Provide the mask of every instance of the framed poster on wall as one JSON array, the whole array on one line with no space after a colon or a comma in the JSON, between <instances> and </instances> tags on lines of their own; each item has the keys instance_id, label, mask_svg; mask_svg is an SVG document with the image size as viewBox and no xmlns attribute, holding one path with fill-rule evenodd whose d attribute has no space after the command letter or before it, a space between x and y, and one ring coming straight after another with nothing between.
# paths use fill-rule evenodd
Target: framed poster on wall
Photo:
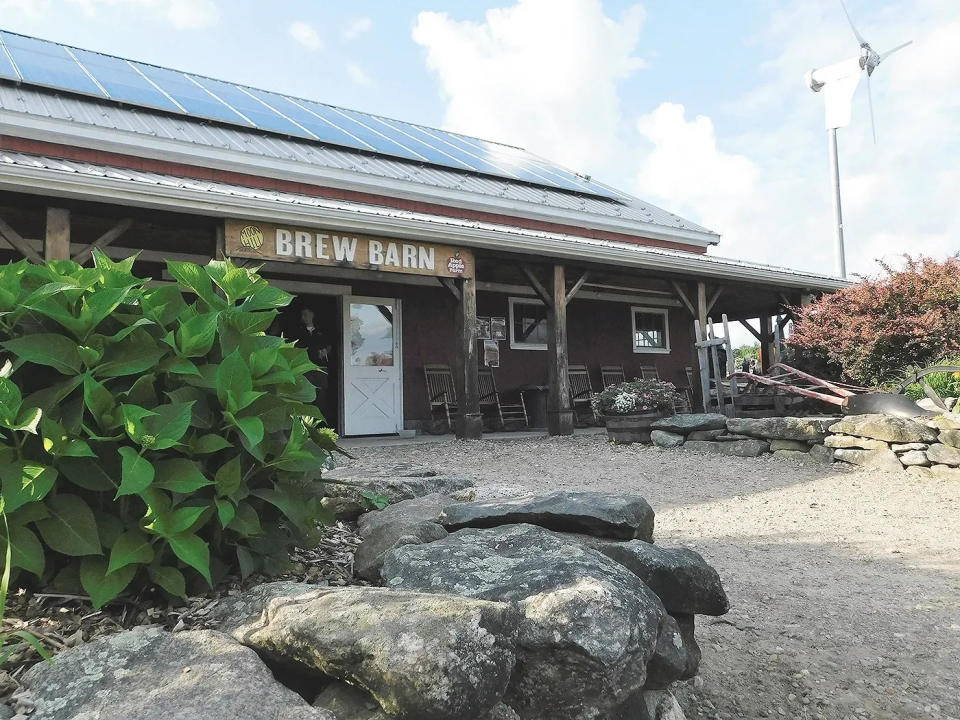
<instances>
[{"instance_id":1,"label":"framed poster on wall","mask_svg":"<svg viewBox=\"0 0 960 720\"><path fill-rule=\"evenodd\" d=\"M476 331L478 340L491 340L491 317L481 317L477 316L477 324Z\"/></svg>"},{"instance_id":2,"label":"framed poster on wall","mask_svg":"<svg viewBox=\"0 0 960 720\"><path fill-rule=\"evenodd\" d=\"M498 341L502 341L507 339L506 332L506 317L489 317L490 325L490 339Z\"/></svg>"}]
</instances>

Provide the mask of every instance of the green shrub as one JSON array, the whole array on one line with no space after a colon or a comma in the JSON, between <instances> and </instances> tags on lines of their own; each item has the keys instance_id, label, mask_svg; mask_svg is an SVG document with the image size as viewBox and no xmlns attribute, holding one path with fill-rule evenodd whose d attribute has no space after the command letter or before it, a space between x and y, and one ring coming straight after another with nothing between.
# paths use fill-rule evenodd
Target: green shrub
<instances>
[{"instance_id":1,"label":"green shrub","mask_svg":"<svg viewBox=\"0 0 960 720\"><path fill-rule=\"evenodd\" d=\"M943 399L951 397L960 397L960 373L932 373L923 378L924 382L930 385L939 397ZM915 401L926 397L922 383L915 383L906 388L906 395ZM945 359L935 364L942 365L960 366L960 357Z\"/></svg>"},{"instance_id":2,"label":"green shrub","mask_svg":"<svg viewBox=\"0 0 960 720\"><path fill-rule=\"evenodd\" d=\"M0 267L0 434L0 477L13 567L60 588L82 587L98 607L126 589L155 584L174 596L184 596L188 588L212 584L229 572L282 571L291 547L315 541L318 520L329 520L319 503L320 473L335 446L336 435L316 427L315 390L304 374L316 369L303 350L265 332L290 297L247 269L216 260L205 267L183 262L166 263L174 284L154 284L132 275L133 258L116 263L97 251L92 269L64 260L36 266L24 261Z\"/></svg>"}]
</instances>

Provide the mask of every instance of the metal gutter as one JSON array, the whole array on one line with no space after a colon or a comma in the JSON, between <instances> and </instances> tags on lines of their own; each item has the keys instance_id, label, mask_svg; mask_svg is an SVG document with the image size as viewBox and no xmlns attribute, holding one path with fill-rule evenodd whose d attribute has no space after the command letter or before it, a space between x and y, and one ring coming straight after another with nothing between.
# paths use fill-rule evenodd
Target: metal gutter
<instances>
[{"instance_id":1,"label":"metal gutter","mask_svg":"<svg viewBox=\"0 0 960 720\"><path fill-rule=\"evenodd\" d=\"M717 244L721 238L718 234L637 221L624 220L592 213L549 206L539 207L535 204L466 191L303 163L293 159L276 158L145 134L0 109L0 133L22 138L226 171L394 197L561 224L566 224L703 247Z\"/></svg>"},{"instance_id":2,"label":"metal gutter","mask_svg":"<svg viewBox=\"0 0 960 720\"><path fill-rule=\"evenodd\" d=\"M38 157L35 165L0 163L0 189L24 193L61 196L91 201L122 204L218 217L259 218L280 222L452 244L497 251L666 272L808 290L833 291L852 284L840 279L722 258L576 236L452 218L357 203L251 189L214 182L194 181L93 165L88 173L69 169L70 162L55 161L65 169L59 170L44 166ZM138 174L145 178L140 181L129 176Z\"/></svg>"}]
</instances>

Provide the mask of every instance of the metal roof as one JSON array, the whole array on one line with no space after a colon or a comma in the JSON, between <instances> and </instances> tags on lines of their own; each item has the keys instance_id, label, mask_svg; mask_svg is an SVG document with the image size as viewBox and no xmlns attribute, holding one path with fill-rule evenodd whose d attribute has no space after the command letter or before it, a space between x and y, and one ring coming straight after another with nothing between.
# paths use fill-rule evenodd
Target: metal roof
<instances>
[{"instance_id":1,"label":"metal roof","mask_svg":"<svg viewBox=\"0 0 960 720\"><path fill-rule=\"evenodd\" d=\"M479 207L494 212L534 217L562 224L572 224L646 236L658 228L677 241L704 245L718 242L718 234L647 202L623 194L620 201L527 184L308 141L200 121L138 108L122 107L106 101L0 82L0 130L11 134L162 159L295 180L338 186L351 182L367 182L366 191L389 195L399 194L435 202L440 200L454 206Z\"/></svg>"},{"instance_id":2,"label":"metal roof","mask_svg":"<svg viewBox=\"0 0 960 720\"><path fill-rule=\"evenodd\" d=\"M814 290L830 291L849 286L850 282L829 276L701 254L469 220L393 208L194 179L0 150L0 189L42 193L52 190L76 197L109 201L115 197L149 206L242 217L268 216L283 221L320 225L333 222L347 229L406 237L423 237L470 246L634 267Z\"/></svg>"}]
</instances>

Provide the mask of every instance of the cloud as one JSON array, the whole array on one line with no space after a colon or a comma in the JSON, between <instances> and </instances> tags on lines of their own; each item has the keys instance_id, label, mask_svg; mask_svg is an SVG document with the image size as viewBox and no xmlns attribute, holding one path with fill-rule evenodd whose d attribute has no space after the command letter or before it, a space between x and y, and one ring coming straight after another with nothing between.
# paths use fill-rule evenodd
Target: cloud
<instances>
[{"instance_id":1,"label":"cloud","mask_svg":"<svg viewBox=\"0 0 960 720\"><path fill-rule=\"evenodd\" d=\"M617 19L607 17L599 0L520 0L512 7L487 10L482 22L456 21L446 13L420 12L413 30L413 40L425 49L427 66L436 74L447 101L444 124L449 129L520 145L590 174L608 166L621 154L617 140L622 117L617 84L645 66L635 52L645 13L640 5L632 6Z\"/></svg>"},{"instance_id":2,"label":"cloud","mask_svg":"<svg viewBox=\"0 0 960 720\"><path fill-rule=\"evenodd\" d=\"M291 37L305 47L311 50L319 50L322 46L322 42L316 30L309 24L303 21L298 20L290 24L288 31Z\"/></svg>"},{"instance_id":3,"label":"cloud","mask_svg":"<svg viewBox=\"0 0 960 720\"><path fill-rule=\"evenodd\" d=\"M372 26L372 20L368 17L361 17L350 20L344 27L342 31L342 36L344 40L351 41L370 30Z\"/></svg>"},{"instance_id":4,"label":"cloud","mask_svg":"<svg viewBox=\"0 0 960 720\"><path fill-rule=\"evenodd\" d=\"M348 77L355 83L359 85L367 85L371 84L371 79L364 69L354 62L348 62L346 66Z\"/></svg>"}]
</instances>

